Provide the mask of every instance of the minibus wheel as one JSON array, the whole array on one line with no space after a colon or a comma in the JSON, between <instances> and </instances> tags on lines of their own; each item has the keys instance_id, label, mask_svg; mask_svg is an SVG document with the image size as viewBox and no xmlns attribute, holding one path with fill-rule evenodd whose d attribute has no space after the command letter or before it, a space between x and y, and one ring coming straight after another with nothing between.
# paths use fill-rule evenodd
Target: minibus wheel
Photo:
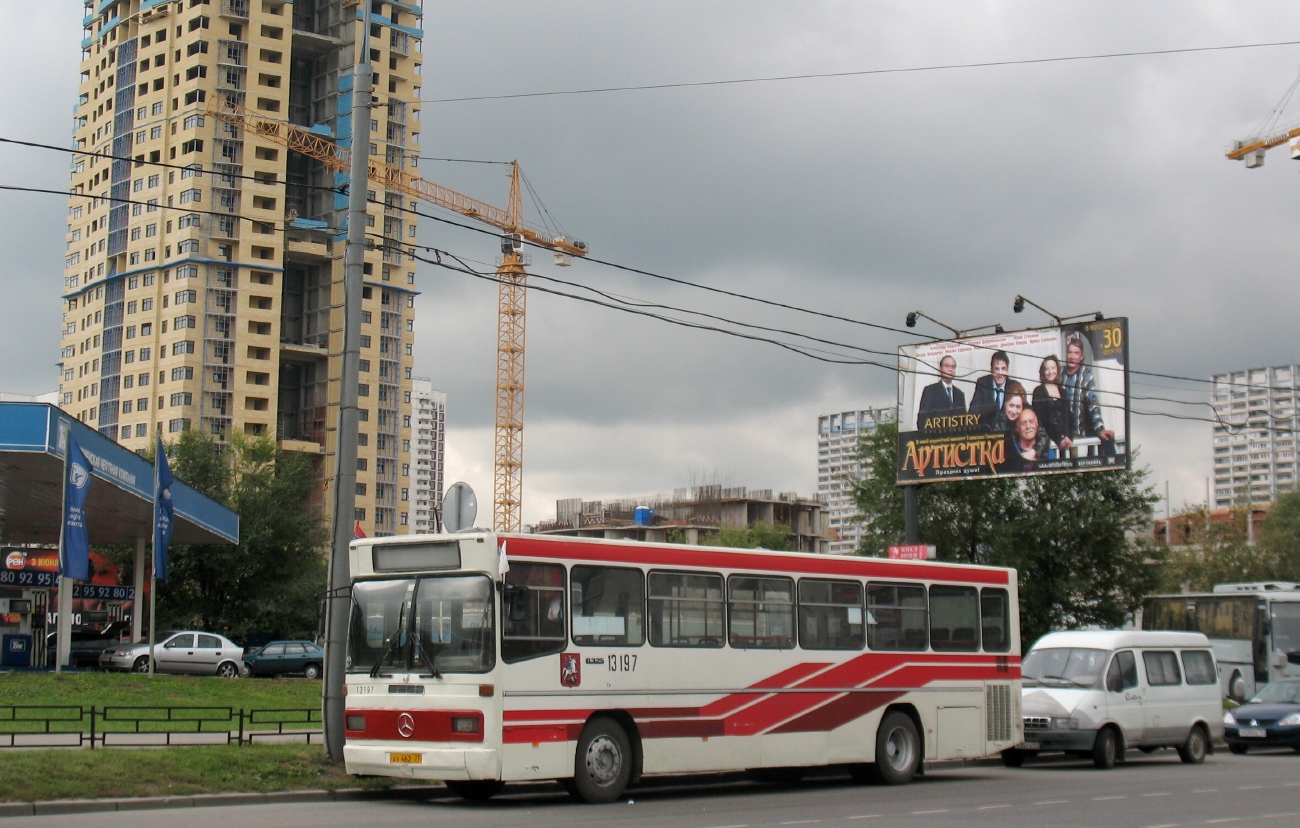
<instances>
[{"instance_id":1,"label":"minibus wheel","mask_svg":"<svg viewBox=\"0 0 1300 828\"><path fill-rule=\"evenodd\" d=\"M1120 750L1117 737L1114 729L1109 726L1099 731L1096 737L1092 753L1094 765L1100 769L1112 769L1116 764Z\"/></svg>"},{"instance_id":2,"label":"minibus wheel","mask_svg":"<svg viewBox=\"0 0 1300 828\"><path fill-rule=\"evenodd\" d=\"M622 727L612 719L604 716L591 719L583 729L577 746L573 783L582 799L592 803L605 803L613 801L621 796L629 782L632 770L633 758L630 741Z\"/></svg>"},{"instance_id":3,"label":"minibus wheel","mask_svg":"<svg viewBox=\"0 0 1300 828\"><path fill-rule=\"evenodd\" d=\"M1179 756L1182 762L1188 764L1199 764L1203 762L1208 751L1208 738L1204 729L1200 724L1193 726L1185 743L1177 748Z\"/></svg>"}]
</instances>

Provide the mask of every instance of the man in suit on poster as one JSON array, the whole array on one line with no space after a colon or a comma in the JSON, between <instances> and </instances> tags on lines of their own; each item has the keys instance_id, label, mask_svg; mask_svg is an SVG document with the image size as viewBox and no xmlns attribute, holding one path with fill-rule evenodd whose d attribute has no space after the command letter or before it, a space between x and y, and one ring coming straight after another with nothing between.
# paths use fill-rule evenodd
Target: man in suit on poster
<instances>
[{"instance_id":1,"label":"man in suit on poster","mask_svg":"<svg viewBox=\"0 0 1300 828\"><path fill-rule=\"evenodd\" d=\"M1001 411L1004 403L1009 372L1009 355L1004 351L999 350L993 353L990 362L990 374L981 377L977 380L970 407L969 413L977 415L992 415ZM986 425L988 420L981 416L980 425Z\"/></svg>"},{"instance_id":2,"label":"man in suit on poster","mask_svg":"<svg viewBox=\"0 0 1300 828\"><path fill-rule=\"evenodd\" d=\"M966 403L964 393L953 384L957 366L955 358L946 354L939 362L939 381L924 388L920 400L917 418L917 428L925 429L927 420L933 417L965 413Z\"/></svg>"}]
</instances>

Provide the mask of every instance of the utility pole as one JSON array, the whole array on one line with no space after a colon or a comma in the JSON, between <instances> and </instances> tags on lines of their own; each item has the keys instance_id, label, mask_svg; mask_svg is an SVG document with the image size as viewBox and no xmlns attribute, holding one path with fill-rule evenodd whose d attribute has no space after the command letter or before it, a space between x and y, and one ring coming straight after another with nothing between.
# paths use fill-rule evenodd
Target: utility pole
<instances>
[{"instance_id":1,"label":"utility pole","mask_svg":"<svg viewBox=\"0 0 1300 828\"><path fill-rule=\"evenodd\" d=\"M372 71L369 46L371 2L365 1L353 75L352 129L347 230L344 264L344 335L336 439L336 457L333 494L332 539L329 562L329 588L326 601L326 653L322 692L324 744L327 757L334 763L343 762L345 703L343 688L345 677L345 653L350 605L349 580L349 549L354 527L358 428L359 424L358 387L362 292L367 220L366 216L372 91Z\"/></svg>"}]
</instances>

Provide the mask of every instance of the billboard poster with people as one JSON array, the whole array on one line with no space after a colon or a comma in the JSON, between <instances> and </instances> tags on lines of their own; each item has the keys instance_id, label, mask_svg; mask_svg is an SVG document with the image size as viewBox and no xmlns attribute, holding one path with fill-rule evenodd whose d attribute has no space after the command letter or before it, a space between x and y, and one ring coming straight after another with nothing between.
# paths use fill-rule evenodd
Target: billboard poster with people
<instances>
[{"instance_id":1,"label":"billboard poster with people","mask_svg":"<svg viewBox=\"0 0 1300 828\"><path fill-rule=\"evenodd\" d=\"M903 484L1128 468L1130 459L1128 391L1127 318L1113 318L904 346L899 349L899 432L897 482Z\"/></svg>"}]
</instances>

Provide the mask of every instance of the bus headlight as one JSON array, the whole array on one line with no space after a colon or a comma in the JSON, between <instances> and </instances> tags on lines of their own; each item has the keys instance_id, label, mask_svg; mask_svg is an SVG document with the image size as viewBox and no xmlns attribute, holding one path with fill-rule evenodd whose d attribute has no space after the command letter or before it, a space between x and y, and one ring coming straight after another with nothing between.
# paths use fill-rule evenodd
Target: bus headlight
<instances>
[{"instance_id":1,"label":"bus headlight","mask_svg":"<svg viewBox=\"0 0 1300 828\"><path fill-rule=\"evenodd\" d=\"M464 734L474 734L479 733L479 720L475 717L452 717L451 722L453 732Z\"/></svg>"},{"instance_id":2,"label":"bus headlight","mask_svg":"<svg viewBox=\"0 0 1300 828\"><path fill-rule=\"evenodd\" d=\"M348 715L346 718L346 729L352 731L366 731L366 717L363 715Z\"/></svg>"},{"instance_id":3,"label":"bus headlight","mask_svg":"<svg viewBox=\"0 0 1300 828\"><path fill-rule=\"evenodd\" d=\"M1053 730L1078 730L1079 726L1078 720L1074 718L1053 718L1051 721L1051 726Z\"/></svg>"}]
</instances>

